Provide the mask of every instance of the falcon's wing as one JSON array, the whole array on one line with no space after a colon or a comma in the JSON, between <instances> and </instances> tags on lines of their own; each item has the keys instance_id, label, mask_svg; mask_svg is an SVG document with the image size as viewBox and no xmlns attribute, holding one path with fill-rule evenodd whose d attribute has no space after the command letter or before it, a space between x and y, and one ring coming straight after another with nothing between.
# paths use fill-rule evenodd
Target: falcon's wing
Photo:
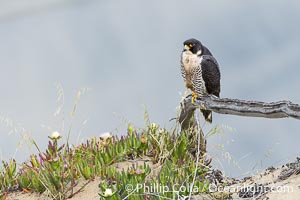
<instances>
[{"instance_id":1,"label":"falcon's wing","mask_svg":"<svg viewBox=\"0 0 300 200\"><path fill-rule=\"evenodd\" d=\"M213 56L207 55L203 55L200 63L202 71L202 77L205 83L206 91L207 89L208 94L212 94L218 97L219 97L220 91L220 80L221 76L220 73L219 66L216 60Z\"/></svg>"}]
</instances>

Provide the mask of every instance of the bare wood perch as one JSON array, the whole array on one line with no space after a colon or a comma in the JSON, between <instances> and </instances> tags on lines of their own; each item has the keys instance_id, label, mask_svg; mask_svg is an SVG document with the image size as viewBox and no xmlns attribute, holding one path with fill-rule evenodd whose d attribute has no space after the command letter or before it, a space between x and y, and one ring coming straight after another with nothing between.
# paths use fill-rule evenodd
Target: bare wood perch
<instances>
[{"instance_id":1,"label":"bare wood perch","mask_svg":"<svg viewBox=\"0 0 300 200\"><path fill-rule=\"evenodd\" d=\"M184 100L181 105L182 109L180 114L179 121L183 128L187 127L187 123L193 115L195 109L200 107L204 107L209 110L211 110L216 113L242 116L253 117L276 118L285 118L289 117L294 118L300 120L300 106L289 101L282 101L267 103L268 102L252 101L248 101L236 99L222 98L218 98L210 95L206 95L196 99L194 104L191 103L192 95L188 95Z\"/></svg>"},{"instance_id":2,"label":"bare wood perch","mask_svg":"<svg viewBox=\"0 0 300 200\"><path fill-rule=\"evenodd\" d=\"M181 112L178 120L181 126L181 130L187 130L191 128L194 129L194 133L198 133L198 129L197 124L194 117L194 111L198 108L204 108L212 111L216 113L242 116L253 117L276 118L285 118L289 117L294 118L300 120L300 106L289 101L281 101L268 103L264 102L256 101L248 101L236 99L223 98L219 98L210 95L206 95L196 99L194 104L191 103L192 96L188 95L181 104ZM201 142L200 147L202 156L206 151L206 140L203 133L200 128L200 138Z\"/></svg>"}]
</instances>

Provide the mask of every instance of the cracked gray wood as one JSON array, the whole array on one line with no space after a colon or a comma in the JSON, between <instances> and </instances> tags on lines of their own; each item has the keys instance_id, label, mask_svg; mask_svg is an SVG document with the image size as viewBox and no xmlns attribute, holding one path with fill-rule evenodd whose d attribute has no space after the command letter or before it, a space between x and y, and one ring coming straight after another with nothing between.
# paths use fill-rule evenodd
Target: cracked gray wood
<instances>
[{"instance_id":1,"label":"cracked gray wood","mask_svg":"<svg viewBox=\"0 0 300 200\"><path fill-rule=\"evenodd\" d=\"M300 105L296 104L289 101L281 101L268 103L259 101L249 101L236 99L224 98L218 98L214 96L210 95L201 96L201 97L196 99L193 105L191 101L192 97L193 96L189 95L181 102L181 112L178 120L181 126L181 130L194 129L194 132L197 133L197 123L194 116L194 111L198 108L211 110L216 113L242 116L249 117L279 118L288 118L288 117L300 120ZM202 156L206 151L206 141L203 134L201 129L201 150Z\"/></svg>"},{"instance_id":2,"label":"cracked gray wood","mask_svg":"<svg viewBox=\"0 0 300 200\"><path fill-rule=\"evenodd\" d=\"M249 117L279 118L286 118L288 117L300 120L300 105L287 101L270 102L270 103L258 101L249 101L236 99L224 98L218 98L210 95L206 95L196 99L194 104L191 103L191 94L183 100L181 107L181 112L179 118L179 122L184 129L186 127L189 120L193 115L193 113L196 108L203 107L216 113L223 114L235 115Z\"/></svg>"}]
</instances>

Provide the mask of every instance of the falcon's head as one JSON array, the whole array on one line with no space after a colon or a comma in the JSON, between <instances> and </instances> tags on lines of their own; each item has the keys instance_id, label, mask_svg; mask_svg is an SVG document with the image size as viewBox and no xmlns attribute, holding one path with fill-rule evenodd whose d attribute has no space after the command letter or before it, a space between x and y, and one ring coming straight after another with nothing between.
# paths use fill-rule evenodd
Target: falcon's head
<instances>
[{"instance_id":1,"label":"falcon's head","mask_svg":"<svg viewBox=\"0 0 300 200\"><path fill-rule=\"evenodd\" d=\"M200 41L197 40L192 38L193 39L189 39L185 41L184 40L183 46L184 44L184 50L182 51L189 51L193 54L197 54L198 56L202 55L203 50L203 46Z\"/></svg>"}]
</instances>

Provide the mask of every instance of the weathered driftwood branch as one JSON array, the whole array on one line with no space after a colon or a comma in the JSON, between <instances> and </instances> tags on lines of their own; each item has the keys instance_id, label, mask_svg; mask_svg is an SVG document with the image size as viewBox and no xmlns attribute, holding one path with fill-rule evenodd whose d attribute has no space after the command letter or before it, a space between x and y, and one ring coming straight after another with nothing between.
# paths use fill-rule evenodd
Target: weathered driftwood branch
<instances>
[{"instance_id":1,"label":"weathered driftwood branch","mask_svg":"<svg viewBox=\"0 0 300 200\"><path fill-rule=\"evenodd\" d=\"M289 101L281 101L268 103L264 102L256 101L248 101L236 99L222 98L218 98L210 95L206 95L200 98L196 99L194 104L191 103L191 94L184 99L181 105L182 109L180 114L179 121L183 129L187 128L190 124L190 120L196 108L203 107L216 113L242 116L253 117L276 118L285 118L289 117L294 118L300 120L300 106Z\"/></svg>"},{"instance_id":2,"label":"weathered driftwood branch","mask_svg":"<svg viewBox=\"0 0 300 200\"><path fill-rule=\"evenodd\" d=\"M248 101L236 99L222 98L218 98L214 96L208 95L196 99L194 104L191 103L192 96L190 95L185 98L181 104L181 112L178 120L181 125L181 130L188 130L192 128L194 133L198 133L198 128L197 123L194 116L194 111L198 108L211 110L216 113L243 116L253 117L276 118L285 118L289 117L294 118L300 120L300 106L289 101L281 101L269 103L256 101ZM200 128L200 143L201 155L204 155L206 151L206 140L203 133Z\"/></svg>"}]
</instances>

